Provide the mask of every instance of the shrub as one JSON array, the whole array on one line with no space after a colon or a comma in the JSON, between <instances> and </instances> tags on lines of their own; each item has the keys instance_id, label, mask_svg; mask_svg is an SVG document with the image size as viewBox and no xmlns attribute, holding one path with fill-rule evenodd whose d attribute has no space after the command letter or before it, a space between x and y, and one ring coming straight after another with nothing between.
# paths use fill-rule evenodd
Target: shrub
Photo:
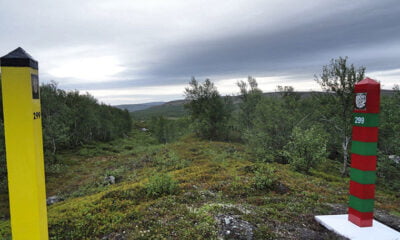
<instances>
[{"instance_id":1,"label":"shrub","mask_svg":"<svg viewBox=\"0 0 400 240\"><path fill-rule=\"evenodd\" d=\"M393 159L389 159L389 157L379 152L378 159L379 159L377 172L378 178L377 177L378 184L384 185L386 187L391 190L399 192L400 190L400 163L395 162Z\"/></svg>"},{"instance_id":2,"label":"shrub","mask_svg":"<svg viewBox=\"0 0 400 240\"><path fill-rule=\"evenodd\" d=\"M274 174L275 169L271 167L262 166L257 168L254 173L253 181L253 185L255 189L260 190L269 190L273 189L277 181L277 180Z\"/></svg>"},{"instance_id":3,"label":"shrub","mask_svg":"<svg viewBox=\"0 0 400 240\"><path fill-rule=\"evenodd\" d=\"M56 164L46 163L45 166L46 174L60 174L66 171L66 165L57 163Z\"/></svg>"},{"instance_id":4,"label":"shrub","mask_svg":"<svg viewBox=\"0 0 400 240\"><path fill-rule=\"evenodd\" d=\"M189 112L196 134L205 139L213 140L226 138L229 134L229 122L233 109L233 104L230 98L228 97L223 98L218 91L212 82L207 78L203 84L200 83L193 77L189 83L189 87L185 88L185 98L186 102L185 107Z\"/></svg>"},{"instance_id":5,"label":"shrub","mask_svg":"<svg viewBox=\"0 0 400 240\"><path fill-rule=\"evenodd\" d=\"M258 103L254 113L254 117L252 121L252 127L245 131L243 137L250 150L257 158L259 160L266 162L281 161L280 153L285 145L288 141L294 125L298 120L304 117L297 106L299 104L298 99L294 96L290 96L290 92L280 98L264 98Z\"/></svg>"},{"instance_id":6,"label":"shrub","mask_svg":"<svg viewBox=\"0 0 400 240\"><path fill-rule=\"evenodd\" d=\"M171 151L164 155L157 155L154 160L155 163L159 169L180 169L184 168L188 166L188 161L185 159L179 157L179 155L172 151Z\"/></svg>"},{"instance_id":7,"label":"shrub","mask_svg":"<svg viewBox=\"0 0 400 240\"><path fill-rule=\"evenodd\" d=\"M177 181L173 179L170 175L166 174L156 174L149 178L149 182L145 185L146 192L148 196L154 197L158 197L175 193L178 189L178 185Z\"/></svg>"},{"instance_id":8,"label":"shrub","mask_svg":"<svg viewBox=\"0 0 400 240\"><path fill-rule=\"evenodd\" d=\"M295 170L300 172L309 173L309 170L314 167L326 158L327 153L326 152L327 138L324 132L318 128L314 127L304 130L298 127L295 127L292 132L291 139L285 147L284 150L284 155L288 158L289 162Z\"/></svg>"}]
</instances>

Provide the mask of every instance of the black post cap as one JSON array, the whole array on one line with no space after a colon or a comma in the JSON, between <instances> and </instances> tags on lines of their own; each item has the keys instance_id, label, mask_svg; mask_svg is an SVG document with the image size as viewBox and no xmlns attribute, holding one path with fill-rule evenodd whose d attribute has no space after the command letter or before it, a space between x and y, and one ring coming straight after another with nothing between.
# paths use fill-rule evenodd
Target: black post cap
<instances>
[{"instance_id":1,"label":"black post cap","mask_svg":"<svg viewBox=\"0 0 400 240\"><path fill-rule=\"evenodd\" d=\"M25 50L20 47L18 47L18 48L14 50L6 55L0 58L0 66L17 67L30 67L37 70L38 68L38 62L31 57Z\"/></svg>"}]
</instances>

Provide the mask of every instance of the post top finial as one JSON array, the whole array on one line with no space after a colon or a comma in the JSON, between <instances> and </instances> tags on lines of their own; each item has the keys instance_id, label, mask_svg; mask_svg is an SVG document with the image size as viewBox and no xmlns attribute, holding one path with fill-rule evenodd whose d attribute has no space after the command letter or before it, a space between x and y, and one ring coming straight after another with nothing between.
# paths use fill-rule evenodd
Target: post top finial
<instances>
[{"instance_id":1,"label":"post top finial","mask_svg":"<svg viewBox=\"0 0 400 240\"><path fill-rule=\"evenodd\" d=\"M38 69L38 62L29 54L28 54L23 48L19 47L4 56L0 58L0 64L1 66L14 67L30 67L36 69Z\"/></svg>"},{"instance_id":2,"label":"post top finial","mask_svg":"<svg viewBox=\"0 0 400 240\"><path fill-rule=\"evenodd\" d=\"M370 84L379 85L380 83L375 80L374 80L370 78L366 77L366 78L357 83L358 85L363 84Z\"/></svg>"}]
</instances>

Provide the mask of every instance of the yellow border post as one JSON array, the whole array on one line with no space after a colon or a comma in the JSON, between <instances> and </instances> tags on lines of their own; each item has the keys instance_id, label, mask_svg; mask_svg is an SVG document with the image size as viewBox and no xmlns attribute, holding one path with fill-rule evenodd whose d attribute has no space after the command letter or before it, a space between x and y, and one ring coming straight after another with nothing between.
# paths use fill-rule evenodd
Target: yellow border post
<instances>
[{"instance_id":1,"label":"yellow border post","mask_svg":"<svg viewBox=\"0 0 400 240\"><path fill-rule=\"evenodd\" d=\"M5 138L9 191L12 238L15 240L48 240L48 235L44 168L42 134L41 111L40 101L38 77L38 63L28 54L22 48L18 48L1 58L2 86Z\"/></svg>"}]
</instances>

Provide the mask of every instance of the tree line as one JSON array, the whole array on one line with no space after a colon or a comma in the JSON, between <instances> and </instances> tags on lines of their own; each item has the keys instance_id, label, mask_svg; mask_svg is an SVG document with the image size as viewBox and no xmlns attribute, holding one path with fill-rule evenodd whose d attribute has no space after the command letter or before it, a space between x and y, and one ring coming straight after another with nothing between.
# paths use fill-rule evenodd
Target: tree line
<instances>
[{"instance_id":1,"label":"tree line","mask_svg":"<svg viewBox=\"0 0 400 240\"><path fill-rule=\"evenodd\" d=\"M77 90L67 92L58 88L56 83L52 82L41 86L41 100L43 121L44 149L53 153L60 149L71 148L95 141L109 141L122 136L130 131L131 127L131 118L127 110L123 110L98 102L94 97L89 94L80 94Z\"/></svg>"},{"instance_id":2,"label":"tree line","mask_svg":"<svg viewBox=\"0 0 400 240\"><path fill-rule=\"evenodd\" d=\"M41 99L41 114L43 130L43 144L46 164L53 164L56 160L56 153L61 150L72 149L94 141L110 141L130 132L132 120L128 111L119 109L99 102L92 96L88 93L82 94L77 91L65 91L58 88L55 82L41 85L40 89ZM3 116L1 113L0 124L0 174L1 178L5 179L5 160L4 137ZM0 90L0 106L2 109L1 94Z\"/></svg>"},{"instance_id":3,"label":"tree line","mask_svg":"<svg viewBox=\"0 0 400 240\"><path fill-rule=\"evenodd\" d=\"M303 97L290 86L277 86L275 97L265 96L259 88L256 79L248 77L247 81L241 81L237 83L239 96L221 96L212 82L207 78L202 84L193 77L185 91L185 95L188 102L185 106L189 112L191 125L194 133L199 137L210 140L239 141L245 143L249 150L258 161L290 163L296 170L307 173L324 159L330 159L342 162L342 166L339 170L343 177L348 174L351 139L352 116L354 96L354 85L365 77L365 67L356 67L348 62L348 58L332 59L329 64L323 67L321 75L315 75L315 80L321 87L324 92L316 92L307 97ZM381 97L380 132L378 147L379 151L378 173L380 181L391 188L400 190L400 164L390 160L387 156L400 156L400 93L398 85L394 89L395 95ZM238 105L233 103L236 98L240 98Z\"/></svg>"}]
</instances>

